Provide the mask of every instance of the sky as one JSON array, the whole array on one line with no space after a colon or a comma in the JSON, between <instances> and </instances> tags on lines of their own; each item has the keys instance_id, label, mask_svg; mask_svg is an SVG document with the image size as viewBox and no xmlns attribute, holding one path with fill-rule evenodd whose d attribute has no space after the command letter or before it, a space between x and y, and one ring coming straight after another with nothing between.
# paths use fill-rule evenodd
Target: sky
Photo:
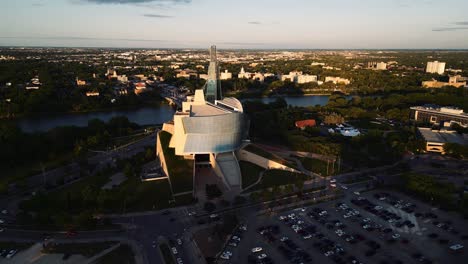
<instances>
[{"instance_id":1,"label":"sky","mask_svg":"<svg viewBox=\"0 0 468 264\"><path fill-rule=\"evenodd\" d=\"M468 0L325 0L238 0L234 1L222 0L0 0L0 46L108 47L139 48L206 48L213 43L219 48L250 49L468 49Z\"/></svg>"}]
</instances>

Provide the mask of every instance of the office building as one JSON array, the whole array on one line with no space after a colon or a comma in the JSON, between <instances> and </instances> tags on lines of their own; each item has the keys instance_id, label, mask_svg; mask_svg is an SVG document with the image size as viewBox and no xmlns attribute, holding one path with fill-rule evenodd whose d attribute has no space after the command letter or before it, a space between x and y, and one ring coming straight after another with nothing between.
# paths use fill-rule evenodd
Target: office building
<instances>
[{"instance_id":1,"label":"office building","mask_svg":"<svg viewBox=\"0 0 468 264\"><path fill-rule=\"evenodd\" d=\"M456 108L452 107L442 107L435 105L427 105L421 106L410 107L410 113L412 120L419 122L427 123L440 124L446 122L458 123L462 126L468 126L468 114L461 109Z\"/></svg>"},{"instance_id":2,"label":"office building","mask_svg":"<svg viewBox=\"0 0 468 264\"><path fill-rule=\"evenodd\" d=\"M428 152L433 152L438 153L445 154L444 145L447 143L454 143L462 145L468 145L468 134L458 134L456 131L443 129L439 130L434 130L430 128L425 128L419 127L418 130L419 134L421 135L425 142L425 150Z\"/></svg>"},{"instance_id":3,"label":"office building","mask_svg":"<svg viewBox=\"0 0 468 264\"><path fill-rule=\"evenodd\" d=\"M337 77L328 76L325 78L325 82L333 82L335 84L341 84L348 85L350 84L350 80L345 78Z\"/></svg>"},{"instance_id":4,"label":"office building","mask_svg":"<svg viewBox=\"0 0 468 264\"><path fill-rule=\"evenodd\" d=\"M368 62L367 67L368 69L379 70L387 70L387 63L383 62Z\"/></svg>"},{"instance_id":5,"label":"office building","mask_svg":"<svg viewBox=\"0 0 468 264\"><path fill-rule=\"evenodd\" d=\"M446 63L444 62L435 61L431 62L427 62L426 72L428 73L432 73L443 74L445 70L445 67Z\"/></svg>"},{"instance_id":6,"label":"office building","mask_svg":"<svg viewBox=\"0 0 468 264\"><path fill-rule=\"evenodd\" d=\"M296 76L296 83L301 84L313 82L317 82L318 80L317 76L315 75L298 75L300 76Z\"/></svg>"},{"instance_id":7,"label":"office building","mask_svg":"<svg viewBox=\"0 0 468 264\"><path fill-rule=\"evenodd\" d=\"M232 78L232 73L230 72L228 72L228 70L223 71L225 72L221 72L220 77L221 80L228 80Z\"/></svg>"}]
</instances>

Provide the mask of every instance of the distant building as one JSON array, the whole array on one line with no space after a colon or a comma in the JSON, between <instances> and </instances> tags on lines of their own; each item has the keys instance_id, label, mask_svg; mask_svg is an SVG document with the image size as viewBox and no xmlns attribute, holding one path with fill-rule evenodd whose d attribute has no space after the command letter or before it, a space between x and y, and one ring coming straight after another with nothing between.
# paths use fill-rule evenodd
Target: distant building
<instances>
[{"instance_id":1,"label":"distant building","mask_svg":"<svg viewBox=\"0 0 468 264\"><path fill-rule=\"evenodd\" d=\"M325 63L321 62L313 62L312 61L311 66L325 66Z\"/></svg>"},{"instance_id":2,"label":"distant building","mask_svg":"<svg viewBox=\"0 0 468 264\"><path fill-rule=\"evenodd\" d=\"M238 78L241 79L250 79L251 73L245 72L244 67L242 67L240 73L239 71Z\"/></svg>"},{"instance_id":3,"label":"distant building","mask_svg":"<svg viewBox=\"0 0 468 264\"><path fill-rule=\"evenodd\" d=\"M367 68L375 70L387 70L387 63L383 62L368 62L367 67Z\"/></svg>"},{"instance_id":4,"label":"distant building","mask_svg":"<svg viewBox=\"0 0 468 264\"><path fill-rule=\"evenodd\" d=\"M316 125L316 121L313 119L306 119L308 120L304 120L296 121L295 124L296 127L302 129L300 130L304 130L307 127L315 127Z\"/></svg>"},{"instance_id":5,"label":"distant building","mask_svg":"<svg viewBox=\"0 0 468 264\"><path fill-rule=\"evenodd\" d=\"M432 61L434 62L427 62L426 72L428 73L432 73L443 74L445 70L445 67L446 63L444 62Z\"/></svg>"},{"instance_id":6,"label":"distant building","mask_svg":"<svg viewBox=\"0 0 468 264\"><path fill-rule=\"evenodd\" d=\"M40 88L42 84L40 81L38 76L35 76L35 77L31 79L29 83L28 82L25 88L27 89L25 90L36 90L40 89Z\"/></svg>"},{"instance_id":7,"label":"distant building","mask_svg":"<svg viewBox=\"0 0 468 264\"><path fill-rule=\"evenodd\" d=\"M251 77L252 79L260 82L264 82L265 77L264 74L260 73L254 73Z\"/></svg>"},{"instance_id":8,"label":"distant building","mask_svg":"<svg viewBox=\"0 0 468 264\"><path fill-rule=\"evenodd\" d=\"M92 91L90 92L86 92L86 96L89 97L95 97L100 95L100 93L96 91Z\"/></svg>"},{"instance_id":9,"label":"distant building","mask_svg":"<svg viewBox=\"0 0 468 264\"><path fill-rule=\"evenodd\" d=\"M455 122L463 126L468 126L468 114L464 113L462 109L451 107L442 107L435 105L427 105L423 106L410 107L410 111L411 119L420 122L424 122L436 124L440 124L444 122Z\"/></svg>"},{"instance_id":10,"label":"distant building","mask_svg":"<svg viewBox=\"0 0 468 264\"><path fill-rule=\"evenodd\" d=\"M281 81L285 81L288 80L292 82L297 82L297 77L304 74L303 73L302 71L293 71L291 72L287 75L282 75L280 76L281 80Z\"/></svg>"},{"instance_id":11,"label":"distant building","mask_svg":"<svg viewBox=\"0 0 468 264\"><path fill-rule=\"evenodd\" d=\"M76 82L77 86L83 86L87 85L87 82L85 80L81 80L77 78L76 77Z\"/></svg>"},{"instance_id":12,"label":"distant building","mask_svg":"<svg viewBox=\"0 0 468 264\"><path fill-rule=\"evenodd\" d=\"M350 84L350 80L345 78L337 77L328 76L325 78L325 82L333 82L335 84L341 84L348 85Z\"/></svg>"},{"instance_id":13,"label":"distant building","mask_svg":"<svg viewBox=\"0 0 468 264\"><path fill-rule=\"evenodd\" d=\"M118 81L123 83L127 83L128 81L128 77L125 75L119 75L117 78Z\"/></svg>"},{"instance_id":14,"label":"distant building","mask_svg":"<svg viewBox=\"0 0 468 264\"><path fill-rule=\"evenodd\" d=\"M274 75L269 73L265 74L257 72L255 73L246 72L242 66L240 73L239 71L238 78L241 79L251 79L256 80L260 82L264 82L264 79L267 77L274 76Z\"/></svg>"},{"instance_id":15,"label":"distant building","mask_svg":"<svg viewBox=\"0 0 468 264\"><path fill-rule=\"evenodd\" d=\"M317 76L315 75L300 75L296 77L296 83L301 84L313 82L317 82L318 80Z\"/></svg>"},{"instance_id":16,"label":"distant building","mask_svg":"<svg viewBox=\"0 0 468 264\"><path fill-rule=\"evenodd\" d=\"M197 73L194 71L187 69L185 70L178 71L180 72L176 74L176 78L183 78L190 79L190 77L197 77Z\"/></svg>"},{"instance_id":17,"label":"distant building","mask_svg":"<svg viewBox=\"0 0 468 264\"><path fill-rule=\"evenodd\" d=\"M108 69L106 75L108 79L115 78L119 77L118 76L117 72L115 71L117 70L112 69Z\"/></svg>"},{"instance_id":18,"label":"distant building","mask_svg":"<svg viewBox=\"0 0 468 264\"><path fill-rule=\"evenodd\" d=\"M147 91L146 83L144 82L138 82L134 84L135 89L134 92L134 93L138 95L139 94Z\"/></svg>"},{"instance_id":19,"label":"distant building","mask_svg":"<svg viewBox=\"0 0 468 264\"><path fill-rule=\"evenodd\" d=\"M226 71L220 73L220 80L227 80L232 78L232 73L228 72L228 70L224 70Z\"/></svg>"},{"instance_id":20,"label":"distant building","mask_svg":"<svg viewBox=\"0 0 468 264\"><path fill-rule=\"evenodd\" d=\"M424 81L422 82L422 86L426 88L441 88L447 86L452 86L458 88L466 86L467 82L465 81L461 81L461 78L463 78L459 75L455 75L457 76L450 76L448 82L442 82L432 79L434 80L428 81Z\"/></svg>"},{"instance_id":21,"label":"distant building","mask_svg":"<svg viewBox=\"0 0 468 264\"><path fill-rule=\"evenodd\" d=\"M444 145L447 143L454 143L462 145L468 145L468 134L459 134L455 131L443 129L439 130L433 130L430 128L424 128L418 127L419 134L423 137L426 143L425 147L427 152L433 152L438 153L445 154Z\"/></svg>"}]
</instances>

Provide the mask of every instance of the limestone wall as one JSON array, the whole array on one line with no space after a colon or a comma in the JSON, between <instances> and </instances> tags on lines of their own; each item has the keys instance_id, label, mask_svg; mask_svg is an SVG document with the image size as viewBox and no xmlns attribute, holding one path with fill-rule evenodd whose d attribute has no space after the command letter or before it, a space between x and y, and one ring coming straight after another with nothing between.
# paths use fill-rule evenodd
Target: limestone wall
<instances>
[{"instance_id":1,"label":"limestone wall","mask_svg":"<svg viewBox=\"0 0 468 264\"><path fill-rule=\"evenodd\" d=\"M237 151L237 156L239 160L247 161L255 164L263 168L268 169L276 169L285 170L293 172L299 172L299 171L269 159L263 157L243 149L241 149Z\"/></svg>"},{"instance_id":2,"label":"limestone wall","mask_svg":"<svg viewBox=\"0 0 468 264\"><path fill-rule=\"evenodd\" d=\"M162 147L159 135L160 132L158 132L156 142L156 154L160 161L161 165L162 168L166 175L167 176L169 176L169 174Z\"/></svg>"}]
</instances>

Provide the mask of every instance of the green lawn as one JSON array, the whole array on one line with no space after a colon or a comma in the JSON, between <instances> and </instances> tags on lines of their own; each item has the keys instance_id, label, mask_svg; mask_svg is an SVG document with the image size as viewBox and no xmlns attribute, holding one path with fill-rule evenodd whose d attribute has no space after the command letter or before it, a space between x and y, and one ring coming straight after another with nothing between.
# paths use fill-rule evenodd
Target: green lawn
<instances>
[{"instance_id":1,"label":"green lawn","mask_svg":"<svg viewBox=\"0 0 468 264\"><path fill-rule=\"evenodd\" d=\"M242 180L242 188L245 188L249 186L257 181L261 172L265 170L265 169L257 165L250 162L244 161L239 161L239 165L241 170Z\"/></svg>"},{"instance_id":2,"label":"green lawn","mask_svg":"<svg viewBox=\"0 0 468 264\"><path fill-rule=\"evenodd\" d=\"M118 248L114 250L102 257L98 259L96 263L99 264L132 264L136 263L135 261L135 257L134 253L131 248L127 245L123 244L121 244Z\"/></svg>"},{"instance_id":3,"label":"green lawn","mask_svg":"<svg viewBox=\"0 0 468 264\"><path fill-rule=\"evenodd\" d=\"M330 162L328 166L328 174L327 171L327 162L325 161L320 160L311 158L303 157L298 157L305 169L321 175L324 176L330 176L336 174L336 173L333 169L333 162Z\"/></svg>"},{"instance_id":4,"label":"green lawn","mask_svg":"<svg viewBox=\"0 0 468 264\"><path fill-rule=\"evenodd\" d=\"M175 156L175 149L169 147L169 143L172 136L171 134L165 131L159 131L158 135L160 139L164 154L168 170L174 193L180 193L194 190L193 189L193 161L189 160L185 160L182 156Z\"/></svg>"},{"instance_id":5,"label":"green lawn","mask_svg":"<svg viewBox=\"0 0 468 264\"><path fill-rule=\"evenodd\" d=\"M250 144L243 149L250 152L251 152L257 155L261 156L265 158L276 162L289 167L291 168L295 168L297 167L296 164L295 164L284 159L276 155L256 146L252 144Z\"/></svg>"},{"instance_id":6,"label":"green lawn","mask_svg":"<svg viewBox=\"0 0 468 264\"><path fill-rule=\"evenodd\" d=\"M294 184L299 181L304 181L309 179L310 177L304 174L300 173L296 173L283 170L277 170L269 170L265 171L264 175L260 183L259 183L252 188L252 190L256 190L268 188L276 186L288 185L289 184Z\"/></svg>"}]
</instances>

